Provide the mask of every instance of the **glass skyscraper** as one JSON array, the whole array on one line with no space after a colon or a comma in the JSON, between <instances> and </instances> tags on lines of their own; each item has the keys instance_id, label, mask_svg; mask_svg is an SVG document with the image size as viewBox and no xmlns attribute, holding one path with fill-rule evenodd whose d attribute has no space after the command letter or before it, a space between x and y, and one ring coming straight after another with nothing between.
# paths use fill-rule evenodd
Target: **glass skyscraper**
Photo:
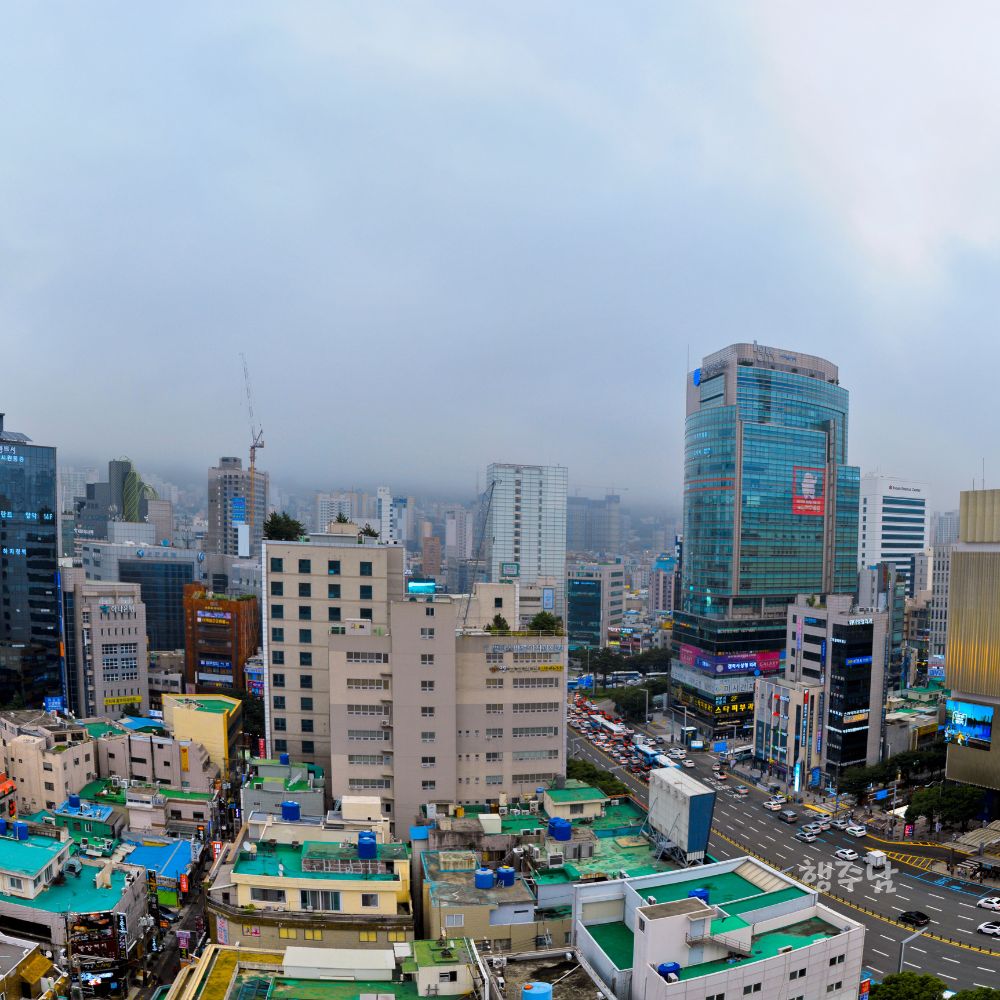
<instances>
[{"instance_id":1,"label":"glass skyscraper","mask_svg":"<svg viewBox=\"0 0 1000 1000\"><path fill-rule=\"evenodd\" d=\"M744 735L752 725L752 711L729 712L724 680L779 672L785 643L785 611L797 594L854 593L857 583L859 468L847 464L848 391L840 386L837 367L824 359L755 344L735 344L706 357L688 379L684 482L684 552L680 606L674 610L673 653L685 668L686 684L673 686L676 698L692 707L716 731ZM691 677L705 679L693 689Z\"/></svg>"},{"instance_id":2,"label":"glass skyscraper","mask_svg":"<svg viewBox=\"0 0 1000 1000\"><path fill-rule=\"evenodd\" d=\"M61 639L58 563L59 545L57 494L56 448L34 445L26 435L4 430L3 414L0 414L0 706L20 705L42 708L45 696L65 697Z\"/></svg>"}]
</instances>

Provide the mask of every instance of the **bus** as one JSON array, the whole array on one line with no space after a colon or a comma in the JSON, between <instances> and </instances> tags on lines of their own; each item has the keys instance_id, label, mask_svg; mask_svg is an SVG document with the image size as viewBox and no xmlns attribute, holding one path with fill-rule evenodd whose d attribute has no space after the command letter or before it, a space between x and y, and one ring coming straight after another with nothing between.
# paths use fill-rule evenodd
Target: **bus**
<instances>
[{"instance_id":1,"label":"bus","mask_svg":"<svg viewBox=\"0 0 1000 1000\"><path fill-rule=\"evenodd\" d=\"M746 746L738 747L731 750L729 754L731 758L738 761L752 758L754 754L754 748L751 744Z\"/></svg>"},{"instance_id":2,"label":"bus","mask_svg":"<svg viewBox=\"0 0 1000 1000\"><path fill-rule=\"evenodd\" d=\"M591 722L592 727L614 738L623 737L626 733L626 727L615 723L600 715L591 715Z\"/></svg>"}]
</instances>

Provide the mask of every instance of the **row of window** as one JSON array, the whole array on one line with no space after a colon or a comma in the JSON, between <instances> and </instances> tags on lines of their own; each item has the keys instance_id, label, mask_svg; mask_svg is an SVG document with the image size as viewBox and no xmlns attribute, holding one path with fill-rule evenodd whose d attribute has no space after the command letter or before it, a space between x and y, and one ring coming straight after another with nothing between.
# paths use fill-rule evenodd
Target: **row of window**
<instances>
[{"instance_id":1,"label":"row of window","mask_svg":"<svg viewBox=\"0 0 1000 1000\"><path fill-rule=\"evenodd\" d=\"M307 582L299 582L297 596L301 598L313 598L312 584ZM271 581L270 586L270 597L285 597L283 581ZM342 595L342 589L341 584L327 584L327 599L340 599ZM359 600L373 600L373 586L361 584L359 588Z\"/></svg>"},{"instance_id":2,"label":"row of window","mask_svg":"<svg viewBox=\"0 0 1000 1000\"><path fill-rule=\"evenodd\" d=\"M332 622L339 622L343 619L340 606L328 606L327 611L327 621ZM298 621L312 621L312 606L298 606ZM284 620L284 605L271 605L271 620ZM358 611L358 618L365 620L373 620L373 612L372 608L361 607ZM278 638L273 634L276 630L272 629L272 638L276 641L284 641L283 636Z\"/></svg>"},{"instance_id":3,"label":"row of window","mask_svg":"<svg viewBox=\"0 0 1000 1000\"><path fill-rule=\"evenodd\" d=\"M312 574L312 560L305 558L301 558L297 560L299 574ZM279 557L270 557L270 573L284 573L283 558ZM327 560L327 575L341 575L341 560ZM359 565L358 576L373 576L373 564L369 561L361 561Z\"/></svg>"},{"instance_id":4,"label":"row of window","mask_svg":"<svg viewBox=\"0 0 1000 1000\"><path fill-rule=\"evenodd\" d=\"M313 711L313 701L312 697L302 697L300 700L300 711ZM285 696L276 696L273 697L273 705L276 710L282 710L286 708L286 700Z\"/></svg>"}]
</instances>

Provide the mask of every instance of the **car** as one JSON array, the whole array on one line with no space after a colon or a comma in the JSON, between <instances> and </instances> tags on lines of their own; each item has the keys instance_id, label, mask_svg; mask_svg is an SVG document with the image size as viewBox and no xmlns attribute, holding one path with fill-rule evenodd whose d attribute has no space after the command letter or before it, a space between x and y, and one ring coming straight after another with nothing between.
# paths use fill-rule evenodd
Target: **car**
<instances>
[{"instance_id":1,"label":"car","mask_svg":"<svg viewBox=\"0 0 1000 1000\"><path fill-rule=\"evenodd\" d=\"M780 804L786 803L788 800L786 796L780 793L772 794L771 800Z\"/></svg>"},{"instance_id":2,"label":"car","mask_svg":"<svg viewBox=\"0 0 1000 1000\"><path fill-rule=\"evenodd\" d=\"M993 921L983 923L977 926L976 931L979 933L1000 938L1000 923Z\"/></svg>"},{"instance_id":3,"label":"car","mask_svg":"<svg viewBox=\"0 0 1000 1000\"><path fill-rule=\"evenodd\" d=\"M830 824L832 828L841 831L846 830L847 827L851 825L851 820L842 817L831 820Z\"/></svg>"},{"instance_id":4,"label":"car","mask_svg":"<svg viewBox=\"0 0 1000 1000\"><path fill-rule=\"evenodd\" d=\"M818 836L822 832L822 830L818 823L810 822L801 827L802 831Z\"/></svg>"},{"instance_id":5,"label":"car","mask_svg":"<svg viewBox=\"0 0 1000 1000\"><path fill-rule=\"evenodd\" d=\"M774 812L780 812L783 807L782 803L771 800L763 802L763 806L766 810Z\"/></svg>"},{"instance_id":6,"label":"car","mask_svg":"<svg viewBox=\"0 0 1000 1000\"><path fill-rule=\"evenodd\" d=\"M898 922L917 927L926 927L930 922L929 916L920 911L902 911L898 918Z\"/></svg>"},{"instance_id":7,"label":"car","mask_svg":"<svg viewBox=\"0 0 1000 1000\"><path fill-rule=\"evenodd\" d=\"M993 897L986 897L977 901L976 906L985 909L995 911L1000 911L1000 897L995 896Z\"/></svg>"},{"instance_id":8,"label":"car","mask_svg":"<svg viewBox=\"0 0 1000 1000\"><path fill-rule=\"evenodd\" d=\"M795 839L805 843L811 843L816 841L817 837L815 833L802 829L795 833Z\"/></svg>"},{"instance_id":9,"label":"car","mask_svg":"<svg viewBox=\"0 0 1000 1000\"><path fill-rule=\"evenodd\" d=\"M856 861L860 856L856 850L849 848L842 848L834 851L834 857L840 860L847 861Z\"/></svg>"},{"instance_id":10,"label":"car","mask_svg":"<svg viewBox=\"0 0 1000 1000\"><path fill-rule=\"evenodd\" d=\"M865 837L867 834L867 830L865 826L857 824L848 825L844 830L844 832L849 835L858 838Z\"/></svg>"},{"instance_id":11,"label":"car","mask_svg":"<svg viewBox=\"0 0 1000 1000\"><path fill-rule=\"evenodd\" d=\"M734 794L739 798L744 798L748 796L749 792L746 786L740 786L735 789Z\"/></svg>"},{"instance_id":12,"label":"car","mask_svg":"<svg viewBox=\"0 0 1000 1000\"><path fill-rule=\"evenodd\" d=\"M723 781L727 780L729 776L726 772L718 771L715 775L718 781Z\"/></svg>"},{"instance_id":13,"label":"car","mask_svg":"<svg viewBox=\"0 0 1000 1000\"><path fill-rule=\"evenodd\" d=\"M812 825L818 826L823 831L828 831L831 827L831 821L826 817L820 817L814 820Z\"/></svg>"},{"instance_id":14,"label":"car","mask_svg":"<svg viewBox=\"0 0 1000 1000\"><path fill-rule=\"evenodd\" d=\"M654 738L654 742L659 745L665 744L666 740L664 736L657 736Z\"/></svg>"},{"instance_id":15,"label":"car","mask_svg":"<svg viewBox=\"0 0 1000 1000\"><path fill-rule=\"evenodd\" d=\"M681 762L682 766L686 768L694 768L695 764L692 760L688 759L683 759Z\"/></svg>"},{"instance_id":16,"label":"car","mask_svg":"<svg viewBox=\"0 0 1000 1000\"><path fill-rule=\"evenodd\" d=\"M798 814L792 810L788 809L783 809L778 815L778 819L783 822L790 824L797 822Z\"/></svg>"}]
</instances>

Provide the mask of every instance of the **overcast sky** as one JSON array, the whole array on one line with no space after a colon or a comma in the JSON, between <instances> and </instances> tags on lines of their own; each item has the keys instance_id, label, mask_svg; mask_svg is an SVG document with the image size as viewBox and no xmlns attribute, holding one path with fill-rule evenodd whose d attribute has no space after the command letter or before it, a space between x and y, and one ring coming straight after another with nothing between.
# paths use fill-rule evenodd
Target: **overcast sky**
<instances>
[{"instance_id":1,"label":"overcast sky","mask_svg":"<svg viewBox=\"0 0 1000 1000\"><path fill-rule=\"evenodd\" d=\"M987 485L1000 485L996 448L1000 229L1000 82L994 51L1000 16L996 5L480 3L8 4L0 37L0 408L15 428L75 459L130 455L144 468L202 470L221 454L244 454L249 442L239 351L247 352L267 445L261 461L279 480L324 488L363 482L468 493L489 460L565 463L573 487L629 486L628 499L678 501L686 364L733 341L754 340L833 359L852 395L850 458L858 465L929 481L935 507L953 506L987 460Z\"/></svg>"}]
</instances>

